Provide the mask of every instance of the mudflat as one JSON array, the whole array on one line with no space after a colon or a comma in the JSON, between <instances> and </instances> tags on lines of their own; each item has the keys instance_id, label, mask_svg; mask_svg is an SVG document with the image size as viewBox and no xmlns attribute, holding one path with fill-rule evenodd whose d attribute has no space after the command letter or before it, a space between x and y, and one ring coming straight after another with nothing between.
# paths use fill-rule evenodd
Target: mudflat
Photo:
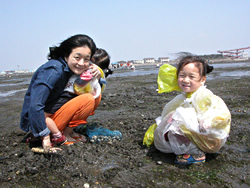
<instances>
[{"instance_id":1,"label":"mudflat","mask_svg":"<svg viewBox=\"0 0 250 188\"><path fill-rule=\"evenodd\" d=\"M161 112L165 104L176 96L177 92L157 94L157 74L150 74L125 77L111 77L107 79L108 85L103 95L102 101L95 114L89 118L88 123L102 126L111 130L118 130L122 132L123 137L121 141L93 143L83 143L79 142L72 146L60 146L64 150L56 154L37 154L32 152L29 144L21 142L25 134L19 127L20 115L23 102L23 97L28 86L28 82L22 80L29 80L32 75L14 75L10 78L2 77L0 83L7 83L1 87L1 91L7 91L11 88L20 91L0 101L0 117L1 121L0 144L0 187L83 187L86 183L93 187L250 187L250 154L249 136L250 122L250 76L218 78L206 81L207 87L213 92L224 100L230 110L232 117L231 132L225 146L217 154L207 154L207 159L204 164L198 165L181 166L174 163L175 155L161 153L154 146L147 148L142 143L144 135L149 126L153 124ZM237 69L224 68L219 70L228 73ZM242 67L238 70L250 71L249 68Z\"/></svg>"}]
</instances>

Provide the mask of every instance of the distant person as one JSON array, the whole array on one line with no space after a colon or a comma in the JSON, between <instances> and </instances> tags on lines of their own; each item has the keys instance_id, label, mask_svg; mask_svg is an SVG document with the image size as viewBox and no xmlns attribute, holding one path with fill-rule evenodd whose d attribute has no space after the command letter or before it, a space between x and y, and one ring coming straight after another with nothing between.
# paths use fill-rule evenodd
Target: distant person
<instances>
[{"instance_id":1,"label":"distant person","mask_svg":"<svg viewBox=\"0 0 250 188\"><path fill-rule=\"evenodd\" d=\"M65 40L58 46L50 48L50 52L48 56L48 62L39 67L32 77L29 87L25 96L21 117L20 126L26 133L31 131L34 136L42 138L43 148L55 152L58 148L51 147L50 133L52 136L52 141L54 145L60 145L68 140L65 138L70 138L74 127L86 123L87 119L94 111L100 103L101 95L95 99L92 94L88 93L81 95L75 97L63 105L62 107L55 111L55 107L59 98L61 97L70 77L74 74L78 75L91 68L91 73L94 78L100 78L100 71L96 66L90 65L90 61L96 50L96 46L93 40L89 36L80 34L72 36ZM54 114L49 117L53 120L57 128L50 130L47 126L50 120L46 119L47 114Z\"/></svg>"},{"instance_id":2,"label":"distant person","mask_svg":"<svg viewBox=\"0 0 250 188\"><path fill-rule=\"evenodd\" d=\"M95 64L94 65L90 67L96 66L99 70L101 73L101 78L93 78L90 69L84 71L82 74L78 75L75 74L70 77L68 82L62 94L58 100L56 102L53 108L52 107L53 111L57 111L58 110L67 102L79 95L88 93L92 94L95 99L99 97L104 90L106 86L106 78L109 74L112 74L112 72L109 68L110 60L109 54L103 49L97 49L91 60L91 62ZM77 141L86 141L85 137L84 136L73 131L72 131L70 135L67 137L67 141L68 142L64 143L69 145L74 143ZM50 130L54 130L54 132L60 132L57 128L56 124L51 117L53 114L45 112L46 120L47 125ZM90 115L94 115L93 111ZM106 73L106 77L105 77L104 72Z\"/></svg>"},{"instance_id":3,"label":"distant person","mask_svg":"<svg viewBox=\"0 0 250 188\"><path fill-rule=\"evenodd\" d=\"M175 153L177 157L175 162L181 164L188 164L205 162L206 157L205 153L213 153L218 152L225 143L230 131L231 115L226 105L221 98L215 95L208 89L204 86L206 79L206 74L212 71L213 67L209 66L203 59L195 56L184 56L179 62L176 75L178 80L178 87L182 90L182 94L177 95L174 99L167 103L162 112L161 117L157 118L156 121L157 126L154 132L154 144L157 149L165 153Z\"/></svg>"}]
</instances>

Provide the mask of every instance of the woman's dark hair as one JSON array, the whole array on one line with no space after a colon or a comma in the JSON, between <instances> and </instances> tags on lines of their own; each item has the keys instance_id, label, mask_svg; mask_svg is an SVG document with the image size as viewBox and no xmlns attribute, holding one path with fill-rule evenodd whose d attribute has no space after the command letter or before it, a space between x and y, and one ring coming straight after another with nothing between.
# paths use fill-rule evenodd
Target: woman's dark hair
<instances>
[{"instance_id":1,"label":"woman's dark hair","mask_svg":"<svg viewBox=\"0 0 250 188\"><path fill-rule=\"evenodd\" d=\"M57 48L57 46L49 47L50 51L48 55L48 59L57 59L60 57L64 58L69 56L73 49L78 47L87 46L90 48L92 57L96 50L96 46L93 40L93 39L86 35L80 34L78 34L70 37L62 42L61 43Z\"/></svg>"},{"instance_id":2,"label":"woman's dark hair","mask_svg":"<svg viewBox=\"0 0 250 188\"><path fill-rule=\"evenodd\" d=\"M213 68L213 66L208 65L208 63L202 58L198 56L188 55L189 56L182 57L179 61L177 68L177 76L178 76L181 69L186 65L190 63L194 63L196 67L200 70L200 73L201 77L204 76L209 73L212 72Z\"/></svg>"},{"instance_id":3,"label":"woman's dark hair","mask_svg":"<svg viewBox=\"0 0 250 188\"><path fill-rule=\"evenodd\" d=\"M105 75L106 78L108 75L113 73L113 71L109 69L110 61L110 57L108 53L103 49L99 48L97 48L95 53L92 58L91 61L98 66L104 71Z\"/></svg>"}]
</instances>

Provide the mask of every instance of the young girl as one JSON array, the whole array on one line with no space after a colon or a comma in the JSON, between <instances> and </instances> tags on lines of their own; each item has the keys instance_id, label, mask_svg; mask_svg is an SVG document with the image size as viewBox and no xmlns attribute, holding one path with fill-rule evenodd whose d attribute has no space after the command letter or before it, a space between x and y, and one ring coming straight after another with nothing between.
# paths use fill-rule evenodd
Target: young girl
<instances>
[{"instance_id":1,"label":"young girl","mask_svg":"<svg viewBox=\"0 0 250 188\"><path fill-rule=\"evenodd\" d=\"M101 97L94 99L92 95L87 93L73 98L58 109L54 108L62 94L65 87L70 77L74 74L79 75L86 70L90 68L92 69L92 76L96 78L100 76L100 71L95 67L90 66L90 60L96 50L96 46L93 40L88 35L75 35L65 40L57 47L50 48L50 52L48 56L49 61L37 69L32 78L29 87L25 96L21 117L20 126L26 133L31 131L34 136L42 138L43 142L43 147L47 150L51 149L50 132L54 138L63 138L57 142L59 143L65 141L65 137L70 137L74 127L79 125L85 123L89 115L96 109L100 102ZM53 114L49 117L55 122L57 129L55 130L50 130L47 126L46 117L46 113ZM62 131L65 136L62 137Z\"/></svg>"},{"instance_id":2,"label":"young girl","mask_svg":"<svg viewBox=\"0 0 250 188\"><path fill-rule=\"evenodd\" d=\"M110 61L110 57L108 53L103 49L99 48L97 48L95 53L92 58L91 61L98 66L104 71L105 77L109 77L107 76L113 73L113 71L109 69Z\"/></svg>"},{"instance_id":3,"label":"young girl","mask_svg":"<svg viewBox=\"0 0 250 188\"><path fill-rule=\"evenodd\" d=\"M186 56L180 60L177 70L178 87L184 92L177 96L164 107L161 117L156 118L157 127L154 133L154 145L159 150L166 153L174 153L177 155L176 162L182 164L188 164L205 162L205 153L213 153L218 152L220 148L224 145L229 134L230 129L231 117L229 110L223 100L214 94L204 86L206 79L206 73L212 72L212 67L207 64L203 59L195 56Z\"/></svg>"}]
</instances>

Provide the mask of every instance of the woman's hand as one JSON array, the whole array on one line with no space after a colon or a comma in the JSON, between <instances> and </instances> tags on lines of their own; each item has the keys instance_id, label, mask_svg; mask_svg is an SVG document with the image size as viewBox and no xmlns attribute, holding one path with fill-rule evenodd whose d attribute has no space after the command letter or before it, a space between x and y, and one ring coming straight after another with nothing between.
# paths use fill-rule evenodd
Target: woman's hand
<instances>
[{"instance_id":1,"label":"woman's hand","mask_svg":"<svg viewBox=\"0 0 250 188\"><path fill-rule=\"evenodd\" d=\"M99 79L101 77L101 73L97 66L96 66L93 64L91 64L90 67L92 76L95 78Z\"/></svg>"}]
</instances>

